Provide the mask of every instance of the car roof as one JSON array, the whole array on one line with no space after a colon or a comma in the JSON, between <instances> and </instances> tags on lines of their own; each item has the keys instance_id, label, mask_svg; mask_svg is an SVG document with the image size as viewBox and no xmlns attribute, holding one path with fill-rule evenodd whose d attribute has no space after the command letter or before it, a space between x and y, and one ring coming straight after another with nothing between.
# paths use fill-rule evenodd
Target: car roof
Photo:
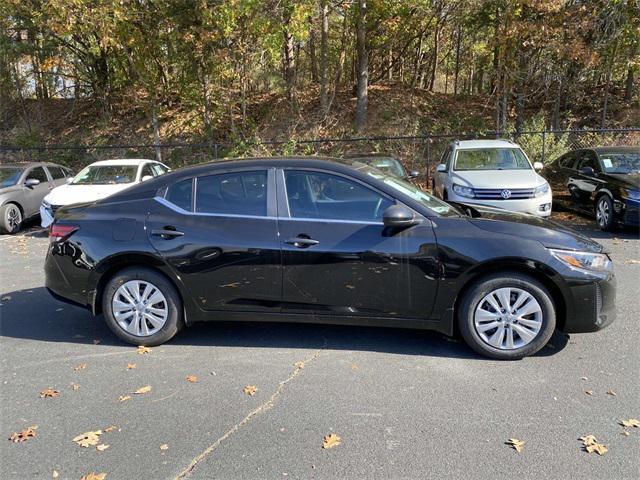
<instances>
[{"instance_id":1,"label":"car roof","mask_svg":"<svg viewBox=\"0 0 640 480\"><path fill-rule=\"evenodd\" d=\"M390 153L384 152L372 152L370 153L348 153L342 156L343 159L357 159L378 158L389 158L398 159L396 155Z\"/></svg>"},{"instance_id":2,"label":"car roof","mask_svg":"<svg viewBox=\"0 0 640 480\"><path fill-rule=\"evenodd\" d=\"M51 166L62 167L62 165L57 164L49 162L14 162L12 163L0 163L0 167L21 168L28 168L36 166Z\"/></svg>"},{"instance_id":3,"label":"car roof","mask_svg":"<svg viewBox=\"0 0 640 480\"><path fill-rule=\"evenodd\" d=\"M137 166L143 163L150 162L156 163L156 160L144 159L110 159L108 160L103 160L92 163L91 165L128 165Z\"/></svg>"},{"instance_id":4,"label":"car roof","mask_svg":"<svg viewBox=\"0 0 640 480\"><path fill-rule=\"evenodd\" d=\"M599 154L617 153L632 152L640 152L640 147L636 146L612 146L608 147L604 146L599 146L601 147L597 147L589 148Z\"/></svg>"},{"instance_id":5,"label":"car roof","mask_svg":"<svg viewBox=\"0 0 640 480\"><path fill-rule=\"evenodd\" d=\"M492 148L521 148L517 144L509 140L499 139L493 140L465 140L459 141L455 143L455 149L469 149Z\"/></svg>"}]
</instances>

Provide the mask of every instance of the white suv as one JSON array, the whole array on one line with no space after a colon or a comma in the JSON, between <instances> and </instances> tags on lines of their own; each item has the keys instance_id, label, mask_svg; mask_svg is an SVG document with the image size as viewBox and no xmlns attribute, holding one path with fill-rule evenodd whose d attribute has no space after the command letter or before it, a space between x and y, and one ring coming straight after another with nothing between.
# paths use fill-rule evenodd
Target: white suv
<instances>
[{"instance_id":1,"label":"white suv","mask_svg":"<svg viewBox=\"0 0 640 480\"><path fill-rule=\"evenodd\" d=\"M433 189L435 195L448 201L470 204L480 204L545 217L551 215L552 195L548 182L535 171L543 168L541 161L532 164L520 146L508 140L472 140L452 142L445 151L434 178Z\"/></svg>"}]
</instances>

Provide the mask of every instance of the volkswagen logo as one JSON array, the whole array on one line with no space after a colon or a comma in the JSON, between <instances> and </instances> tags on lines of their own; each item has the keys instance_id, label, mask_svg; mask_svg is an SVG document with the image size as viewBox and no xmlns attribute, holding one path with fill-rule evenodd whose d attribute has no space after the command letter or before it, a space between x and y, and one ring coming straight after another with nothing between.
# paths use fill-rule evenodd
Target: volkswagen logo
<instances>
[{"instance_id":1,"label":"volkswagen logo","mask_svg":"<svg viewBox=\"0 0 640 480\"><path fill-rule=\"evenodd\" d=\"M511 196L511 191L507 189L505 189L501 191L501 195L503 199L509 199Z\"/></svg>"}]
</instances>

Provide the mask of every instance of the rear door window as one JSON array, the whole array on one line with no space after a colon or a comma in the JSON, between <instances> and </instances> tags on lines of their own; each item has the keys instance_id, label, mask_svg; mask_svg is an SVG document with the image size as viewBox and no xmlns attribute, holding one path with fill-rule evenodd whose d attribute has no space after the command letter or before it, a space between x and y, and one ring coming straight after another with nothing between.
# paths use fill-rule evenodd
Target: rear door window
<instances>
[{"instance_id":1,"label":"rear door window","mask_svg":"<svg viewBox=\"0 0 640 480\"><path fill-rule=\"evenodd\" d=\"M245 171L211 175L197 178L196 188L195 211L201 213L225 214L259 216L267 216L267 170Z\"/></svg>"},{"instance_id":2,"label":"rear door window","mask_svg":"<svg viewBox=\"0 0 640 480\"><path fill-rule=\"evenodd\" d=\"M186 179L173 184L168 187L165 197L166 200L186 211L192 211L192 205L193 179Z\"/></svg>"},{"instance_id":3,"label":"rear door window","mask_svg":"<svg viewBox=\"0 0 640 480\"><path fill-rule=\"evenodd\" d=\"M53 166L48 166L47 169L48 169L51 176L54 180L63 179L65 178L65 174L62 168Z\"/></svg>"}]
</instances>

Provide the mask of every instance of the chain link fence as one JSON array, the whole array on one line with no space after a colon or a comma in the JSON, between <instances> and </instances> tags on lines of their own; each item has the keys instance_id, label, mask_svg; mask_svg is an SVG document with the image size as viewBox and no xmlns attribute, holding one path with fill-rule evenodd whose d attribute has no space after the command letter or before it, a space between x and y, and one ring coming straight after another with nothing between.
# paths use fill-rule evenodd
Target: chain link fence
<instances>
[{"instance_id":1,"label":"chain link fence","mask_svg":"<svg viewBox=\"0 0 640 480\"><path fill-rule=\"evenodd\" d=\"M520 144L532 161L550 162L565 152L573 149L600 146L640 146L640 128L622 129L545 131L529 131L504 133L488 132L467 132L410 136L271 141L248 140L231 144L214 142L193 144L131 145L104 145L82 146L48 145L36 147L0 146L0 163L34 161L47 161L66 165L76 171L95 161L112 158L157 158L173 168L226 158L255 156L306 155L340 157L345 154L362 153L387 153L400 159L408 170L417 170L422 174L421 183L427 186L444 151L451 142L459 140L504 138Z\"/></svg>"}]
</instances>

